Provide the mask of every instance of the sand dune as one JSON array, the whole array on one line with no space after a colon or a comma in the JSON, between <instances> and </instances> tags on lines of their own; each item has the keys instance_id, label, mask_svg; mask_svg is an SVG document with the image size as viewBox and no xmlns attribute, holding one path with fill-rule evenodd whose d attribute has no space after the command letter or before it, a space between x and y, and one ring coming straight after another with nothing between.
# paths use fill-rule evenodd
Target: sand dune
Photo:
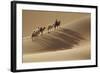
<instances>
[{"instance_id":1,"label":"sand dune","mask_svg":"<svg viewBox=\"0 0 100 73\"><path fill-rule=\"evenodd\" d=\"M39 53L34 53L36 54L32 53L23 55L24 60L23 60L25 63L30 62L40 62L44 61L42 62L47 61L57 61L70 60L81 60L90 59L90 50L89 43L87 42L88 43L84 42L79 45L81 46L76 46L72 49L69 49L65 50L67 49L63 50L49 52ZM81 47L82 46L84 47Z\"/></svg>"},{"instance_id":2,"label":"sand dune","mask_svg":"<svg viewBox=\"0 0 100 73\"><path fill-rule=\"evenodd\" d=\"M49 61L66 60L75 60L90 59L90 18L91 17L87 16L85 17L84 17L80 19L78 19L72 22L67 25L65 24L58 28L59 29L54 30L49 33L45 33L42 35L35 38L33 42L30 37L31 36L24 37L23 40L23 62L34 62Z\"/></svg>"}]
</instances>

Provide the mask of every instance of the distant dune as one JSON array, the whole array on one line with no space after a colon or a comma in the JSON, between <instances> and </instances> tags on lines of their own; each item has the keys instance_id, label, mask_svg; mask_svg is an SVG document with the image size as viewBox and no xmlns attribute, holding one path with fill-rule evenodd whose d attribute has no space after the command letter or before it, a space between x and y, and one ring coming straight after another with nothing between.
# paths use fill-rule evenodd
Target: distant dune
<instances>
[{"instance_id":1,"label":"distant dune","mask_svg":"<svg viewBox=\"0 0 100 73\"><path fill-rule=\"evenodd\" d=\"M54 30L49 33L46 32L42 35L35 38L33 42L30 37L31 36L24 37L23 40L23 62L33 62L50 61L67 60L77 60L90 59L90 18L88 15L86 18L86 16L79 19L78 19L70 23L68 23L68 25L65 24L58 28L59 29Z\"/></svg>"}]
</instances>

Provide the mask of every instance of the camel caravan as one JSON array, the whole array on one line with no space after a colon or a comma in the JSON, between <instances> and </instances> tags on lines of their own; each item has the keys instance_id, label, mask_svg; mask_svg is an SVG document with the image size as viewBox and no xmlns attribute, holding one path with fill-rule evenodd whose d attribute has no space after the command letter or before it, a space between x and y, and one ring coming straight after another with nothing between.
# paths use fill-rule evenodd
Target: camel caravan
<instances>
[{"instance_id":1,"label":"camel caravan","mask_svg":"<svg viewBox=\"0 0 100 73\"><path fill-rule=\"evenodd\" d=\"M51 31L59 28L61 24L61 21L56 20L54 24L50 25L49 24L46 28L45 26L43 27L38 27L33 31L31 36L32 40L33 41L35 37L40 36L38 35L43 35L43 34L46 29L49 34Z\"/></svg>"}]
</instances>

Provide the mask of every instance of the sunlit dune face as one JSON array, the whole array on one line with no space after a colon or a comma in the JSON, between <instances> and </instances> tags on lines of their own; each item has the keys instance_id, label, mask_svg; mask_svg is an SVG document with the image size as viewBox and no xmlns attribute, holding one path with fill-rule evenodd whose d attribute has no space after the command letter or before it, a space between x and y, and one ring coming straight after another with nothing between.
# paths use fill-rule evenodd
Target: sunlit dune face
<instances>
[{"instance_id":1,"label":"sunlit dune face","mask_svg":"<svg viewBox=\"0 0 100 73\"><path fill-rule=\"evenodd\" d=\"M90 54L91 49L90 38L91 37L90 34L91 30L90 32L91 16L89 13L85 13L67 12L61 12L43 11L25 10L24 9L22 13L23 33L23 40L22 38L23 44L23 61L24 63L31 62L35 62L52 61L70 60L83 60L90 59L91 57L91 52ZM32 38L33 31L38 27L45 27L45 30L43 30L43 34L37 35L39 36L34 36L34 34ZM51 28L50 32L48 32L48 26L54 24L56 21L57 20L61 21L61 23L59 27L57 28Z\"/></svg>"}]
</instances>

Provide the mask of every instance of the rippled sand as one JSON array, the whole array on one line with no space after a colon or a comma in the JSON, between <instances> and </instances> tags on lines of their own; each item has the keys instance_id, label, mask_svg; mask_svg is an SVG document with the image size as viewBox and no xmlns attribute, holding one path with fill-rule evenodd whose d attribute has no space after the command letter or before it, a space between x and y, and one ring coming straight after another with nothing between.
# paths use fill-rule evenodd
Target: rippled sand
<instances>
[{"instance_id":1,"label":"rippled sand","mask_svg":"<svg viewBox=\"0 0 100 73\"><path fill-rule=\"evenodd\" d=\"M79 19L75 20L72 22L67 23L67 26L66 24L60 25L62 26L55 30L53 30L49 33L48 34L46 30L45 32L41 37L41 35L35 38L33 42L30 36L23 37L23 61L24 63L29 62L36 62L49 61L53 61L70 60L82 60L89 59L91 58L90 39L90 16L86 16Z\"/></svg>"}]
</instances>

